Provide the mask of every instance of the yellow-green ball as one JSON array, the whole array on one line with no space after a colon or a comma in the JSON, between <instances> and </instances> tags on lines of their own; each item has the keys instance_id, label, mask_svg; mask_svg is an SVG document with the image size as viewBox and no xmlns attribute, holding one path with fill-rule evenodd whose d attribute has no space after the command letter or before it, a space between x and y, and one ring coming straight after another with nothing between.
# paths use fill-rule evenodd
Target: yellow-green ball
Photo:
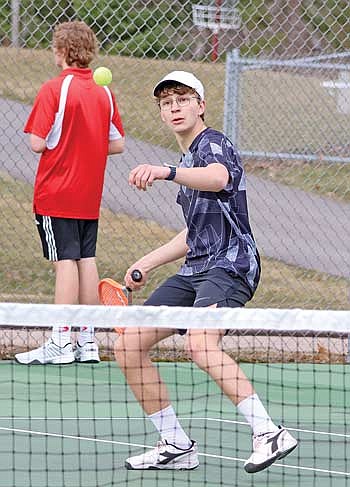
<instances>
[{"instance_id":1,"label":"yellow-green ball","mask_svg":"<svg viewBox=\"0 0 350 487\"><path fill-rule=\"evenodd\" d=\"M93 78L96 84L101 86L105 86L111 83L112 79L112 73L109 68L104 67L100 67L95 70L93 74Z\"/></svg>"}]
</instances>

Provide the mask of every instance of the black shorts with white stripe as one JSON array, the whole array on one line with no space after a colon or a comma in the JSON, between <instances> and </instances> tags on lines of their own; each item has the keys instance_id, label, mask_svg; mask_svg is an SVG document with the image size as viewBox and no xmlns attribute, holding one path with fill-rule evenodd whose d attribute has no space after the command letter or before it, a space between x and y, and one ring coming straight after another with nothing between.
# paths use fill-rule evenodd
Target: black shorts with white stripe
<instances>
[{"instance_id":1,"label":"black shorts with white stripe","mask_svg":"<svg viewBox=\"0 0 350 487\"><path fill-rule=\"evenodd\" d=\"M36 214L35 220L42 244L43 253L44 257L50 261L71 260L79 260L83 258L95 257L98 228L98 219L92 220L76 219L53 217Z\"/></svg>"}]
</instances>

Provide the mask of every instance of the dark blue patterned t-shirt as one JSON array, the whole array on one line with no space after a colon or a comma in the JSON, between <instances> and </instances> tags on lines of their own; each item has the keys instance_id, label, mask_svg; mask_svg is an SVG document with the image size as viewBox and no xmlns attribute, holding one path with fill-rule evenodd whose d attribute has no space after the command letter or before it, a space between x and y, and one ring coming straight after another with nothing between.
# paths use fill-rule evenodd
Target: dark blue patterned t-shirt
<instances>
[{"instance_id":1,"label":"dark blue patterned t-shirt","mask_svg":"<svg viewBox=\"0 0 350 487\"><path fill-rule=\"evenodd\" d=\"M197 136L191 145L187 153L182 155L179 167L204 167L214 163L224 164L230 175L227 186L221 192L214 192L194 190L185 186L180 186L176 202L181 205L187 225L187 244L189 248L185 262L177 274L184 275L191 275L200 273L215 267L223 268L234 273L244 279L252 290L256 289L260 275L260 261L259 256L249 223L246 193L246 183L245 174L239 156L230 140L223 134L208 127Z\"/></svg>"}]
</instances>

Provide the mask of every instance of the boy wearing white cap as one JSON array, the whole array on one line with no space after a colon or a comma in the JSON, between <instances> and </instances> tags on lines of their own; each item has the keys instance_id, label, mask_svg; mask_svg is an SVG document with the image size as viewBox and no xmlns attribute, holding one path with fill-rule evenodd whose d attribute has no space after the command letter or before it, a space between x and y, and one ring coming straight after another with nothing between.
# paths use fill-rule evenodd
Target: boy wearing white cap
<instances>
[{"instance_id":1,"label":"boy wearing white cap","mask_svg":"<svg viewBox=\"0 0 350 487\"><path fill-rule=\"evenodd\" d=\"M142 257L129 268L125 277L125 284L136 291L145 284L149 272L160 266L184 257L184 262L176 275L171 277L156 290L144 304L154 306L241 307L252 298L259 282L260 272L260 259L249 224L244 171L238 154L230 141L220 132L205 126L204 119L205 105L203 84L191 73L176 70L163 78L153 90L159 106L161 119L174 133L182 153L179 166L139 165L129 173L129 184L144 191L157 180L172 181L180 186L176 202L181 205L187 227L166 244ZM130 387L146 413L160 434L161 440L155 449L126 460L126 468L135 470L154 469L193 469L199 466L197 443L190 439L182 428L170 403L166 387L149 357L149 350L158 342L176 333L185 334L185 348L192 361L209 374L249 423L253 433L253 452L243 467L250 473L260 471L291 452L298 444L285 428L274 424L246 376L234 360L222 350L220 343L227 330L222 329L194 330L128 328L115 344L116 359L124 373ZM136 268L142 272L142 281L136 284L130 275Z\"/></svg>"}]
</instances>

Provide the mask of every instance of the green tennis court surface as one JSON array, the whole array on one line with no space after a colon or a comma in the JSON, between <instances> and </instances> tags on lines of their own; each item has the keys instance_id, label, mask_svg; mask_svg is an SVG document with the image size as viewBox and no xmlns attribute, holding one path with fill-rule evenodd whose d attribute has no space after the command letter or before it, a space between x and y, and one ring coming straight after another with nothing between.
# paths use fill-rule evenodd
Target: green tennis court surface
<instances>
[{"instance_id":1,"label":"green tennis court surface","mask_svg":"<svg viewBox=\"0 0 350 487\"><path fill-rule=\"evenodd\" d=\"M348 365L285 364L243 364L243 369L252 380L274 419L289 428L300 441L300 447L283 461L260 473L251 475L244 472L243 463L251 451L250 429L205 373L188 363L159 363L161 374L169 386L171 397L184 427L199 444L201 465L197 470L186 472L162 471L127 471L124 467L124 458L142 452L144 446L155 446L158 437L126 386L122 375L115 363L105 362L95 365L43 366L23 366L3 361L0 365L0 487L83 487L142 486L147 487L214 486L294 487L299 486L344 487L350 484L350 379Z\"/></svg>"}]
</instances>

